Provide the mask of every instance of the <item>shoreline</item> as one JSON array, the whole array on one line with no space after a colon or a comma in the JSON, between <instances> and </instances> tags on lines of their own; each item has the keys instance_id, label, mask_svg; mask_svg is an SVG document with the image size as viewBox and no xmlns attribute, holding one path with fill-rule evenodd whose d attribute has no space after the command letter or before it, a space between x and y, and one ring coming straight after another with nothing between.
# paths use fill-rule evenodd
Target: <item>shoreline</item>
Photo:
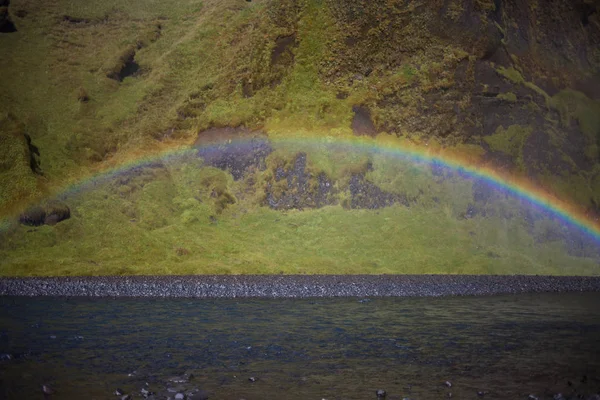
<instances>
[{"instance_id":1,"label":"shoreline","mask_svg":"<svg viewBox=\"0 0 600 400\"><path fill-rule=\"evenodd\" d=\"M464 296L553 292L591 292L600 291L600 276L460 275L195 275L191 276L129 276L0 278L0 296L11 296L102 297L195 298L297 298L328 297L419 297Z\"/></svg>"}]
</instances>

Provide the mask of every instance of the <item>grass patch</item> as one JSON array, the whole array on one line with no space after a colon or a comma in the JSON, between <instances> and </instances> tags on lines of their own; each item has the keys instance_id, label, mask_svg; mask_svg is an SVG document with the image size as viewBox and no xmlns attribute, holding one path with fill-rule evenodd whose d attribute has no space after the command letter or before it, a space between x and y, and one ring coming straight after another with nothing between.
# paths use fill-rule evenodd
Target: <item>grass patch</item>
<instances>
[{"instance_id":1,"label":"grass patch","mask_svg":"<svg viewBox=\"0 0 600 400\"><path fill-rule=\"evenodd\" d=\"M50 227L43 227L29 233L22 246L37 250L3 251L4 267L0 270L3 276L146 274L245 274L249 273L268 274L355 274L359 273L422 274L452 273L533 274L537 273L568 274L595 274L595 261L570 256L549 246L535 247L526 231L517 224L481 219L461 221L441 210L409 209L398 205L378 211L342 209L339 205L316 210L292 211L285 214L261 207L244 214L234 207L215 223L198 220L189 220L182 224L171 223L159 228L145 229L140 225L122 220L107 221L104 215L94 214L91 209L82 210L83 222L75 220L62 223L60 234ZM75 239L75 232L83 229L87 239ZM102 221L105 229L95 224ZM89 225L96 225L95 233ZM468 232L475 232L477 240Z\"/></svg>"}]
</instances>

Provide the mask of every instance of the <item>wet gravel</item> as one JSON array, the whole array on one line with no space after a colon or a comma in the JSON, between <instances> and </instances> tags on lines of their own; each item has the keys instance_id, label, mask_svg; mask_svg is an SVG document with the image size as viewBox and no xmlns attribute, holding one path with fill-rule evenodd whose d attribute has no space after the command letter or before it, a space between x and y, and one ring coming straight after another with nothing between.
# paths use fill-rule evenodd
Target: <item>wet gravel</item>
<instances>
[{"instance_id":1,"label":"wet gravel","mask_svg":"<svg viewBox=\"0 0 600 400\"><path fill-rule=\"evenodd\" d=\"M230 276L200 275L196 276L67 277L21 278L0 278L0 295L19 296L76 296L99 297L172 297L195 298L229 298L248 297L271 298L350 297L406 297L509 294L532 292L581 292L600 291L600 277L519 276L431 275L280 275L242 275Z\"/></svg>"}]
</instances>

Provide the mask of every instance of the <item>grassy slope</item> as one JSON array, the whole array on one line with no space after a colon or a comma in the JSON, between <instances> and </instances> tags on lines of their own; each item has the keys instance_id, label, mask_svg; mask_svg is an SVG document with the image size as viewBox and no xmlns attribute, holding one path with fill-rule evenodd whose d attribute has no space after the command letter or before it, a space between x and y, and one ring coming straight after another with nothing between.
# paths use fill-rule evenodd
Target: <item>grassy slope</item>
<instances>
[{"instance_id":1,"label":"grassy slope","mask_svg":"<svg viewBox=\"0 0 600 400\"><path fill-rule=\"evenodd\" d=\"M330 3L316 0L270 2L202 1L81 2L76 0L52 2L13 0L10 7L27 9L30 17L18 21L19 33L0 36L0 48L5 56L0 61L2 119L9 110L25 127L41 151L45 177L29 183L39 191L8 195L5 209L17 198L20 207L26 199L57 190L96 171L191 141L199 130L212 126L244 125L264 128L272 135L310 134L348 136L353 104L373 104L376 124L401 116L409 119L427 91L452 84L450 68L469 56L461 47L434 42L432 54L418 54L350 85L346 75L322 79L336 68L345 27L336 23ZM257 198L237 202L211 223L215 204L195 202L182 180L202 179L172 170L170 177L156 176L138 192L120 195L111 188L100 188L73 203L74 218L49 228L12 227L0 253L3 258L2 275L225 273L521 273L597 274L597 261L591 258L569 256L560 242L537 243L520 222L489 218L459 219L456 210L466 208L471 189L456 183L455 190L464 190L468 198L451 195L449 188L435 189L448 195L441 208L428 201L415 208L394 207L378 211L348 210L339 206L283 213L257 206ZM406 172L380 160L381 168L369 173L368 178L386 190L404 193L418 192L419 183L408 181ZM119 83L105 76L119 64L119 57L138 43L142 44L135 57L144 73ZM274 68L270 59L276 38L295 34L298 41L292 64ZM339 179L364 162L360 154L350 159L312 158L318 168ZM554 105L567 118L582 118L595 125L588 108L576 105L586 100L578 94L556 98ZM487 141L518 159L522 141L505 143L517 131L508 129ZM382 95L405 92L402 102L381 110L376 107ZM480 158L480 146L459 146L458 152ZM417 132L404 132L412 141L429 141L433 147L436 141ZM406 35L415 35L415 46L428 45L431 39L407 30ZM588 193L597 175L589 174L580 184ZM76 101L80 86L91 96L88 104ZM0 175L3 183L14 180L14 169ZM77 25L62 20L64 15L87 20ZM244 96L244 85L252 78L253 96ZM230 178L224 177L231 192L236 189ZM338 92L346 92L347 98L338 98ZM573 182L568 175L560 182Z\"/></svg>"},{"instance_id":2,"label":"grassy slope","mask_svg":"<svg viewBox=\"0 0 600 400\"><path fill-rule=\"evenodd\" d=\"M486 218L481 215L468 219L461 216L472 201L471 182L457 176L436 184L429 169L380 157L374 157L370 178L388 191L409 194L426 193L409 207L399 205L378 210L350 209L335 205L313 210L277 211L258 206L263 194L258 188L270 171L259 172L235 183L229 174L211 167L202 167L200 160L191 155L181 163L164 160L165 168L146 168L141 173L120 175L72 197L69 201L74 213L72 218L56 225L36 228L13 225L5 236L0 251L3 263L0 275L79 275L134 274L255 273L459 273L597 275L597 256L570 255L565 241L556 233L561 231L560 223L539 216L531 231L521 215L517 200L501 197L487 201ZM214 192L227 191L237 201L223 208ZM315 165L309 155L313 170L328 169L323 155L314 157ZM274 159L287 156L277 151L266 164L276 166ZM348 193L339 193L340 204ZM399 173L406 179L397 180Z\"/></svg>"}]
</instances>

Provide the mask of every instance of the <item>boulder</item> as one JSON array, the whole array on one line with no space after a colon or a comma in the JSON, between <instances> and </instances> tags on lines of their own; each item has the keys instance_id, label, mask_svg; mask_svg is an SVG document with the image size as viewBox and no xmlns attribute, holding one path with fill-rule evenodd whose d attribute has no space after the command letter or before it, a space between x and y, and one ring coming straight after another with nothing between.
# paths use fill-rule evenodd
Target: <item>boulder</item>
<instances>
[{"instance_id":1,"label":"boulder","mask_svg":"<svg viewBox=\"0 0 600 400\"><path fill-rule=\"evenodd\" d=\"M70 208L64 203L57 201L50 201L42 206L38 206L30 207L20 215L19 220L21 224L30 226L53 225L66 219L70 218Z\"/></svg>"}]
</instances>

